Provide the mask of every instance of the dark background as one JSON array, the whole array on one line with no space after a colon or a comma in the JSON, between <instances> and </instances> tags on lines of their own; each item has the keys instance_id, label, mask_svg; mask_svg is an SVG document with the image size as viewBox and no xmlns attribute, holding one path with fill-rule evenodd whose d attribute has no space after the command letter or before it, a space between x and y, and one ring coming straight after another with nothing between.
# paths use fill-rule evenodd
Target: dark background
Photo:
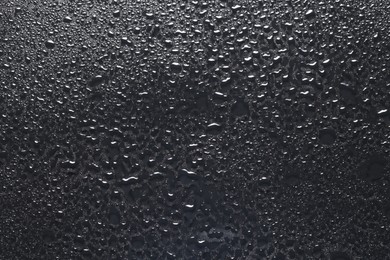
<instances>
[{"instance_id":1,"label":"dark background","mask_svg":"<svg viewBox=\"0 0 390 260\"><path fill-rule=\"evenodd\" d=\"M296 1L235 1L227 0L159 1L155 0L113 1L33 1L2 1L0 11L0 259L288 259L375 260L390 259L389 236L390 201L389 148L390 30L389 1L306 0Z\"/></svg>"}]
</instances>

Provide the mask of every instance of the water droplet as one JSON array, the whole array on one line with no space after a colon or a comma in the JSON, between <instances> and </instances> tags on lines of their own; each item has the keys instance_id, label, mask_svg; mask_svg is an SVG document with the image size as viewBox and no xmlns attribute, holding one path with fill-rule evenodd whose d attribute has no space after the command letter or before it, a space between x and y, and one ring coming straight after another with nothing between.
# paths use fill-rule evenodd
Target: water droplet
<instances>
[{"instance_id":1,"label":"water droplet","mask_svg":"<svg viewBox=\"0 0 390 260\"><path fill-rule=\"evenodd\" d=\"M116 10L113 12L113 16L117 18L120 17L120 10Z\"/></svg>"},{"instance_id":2,"label":"water droplet","mask_svg":"<svg viewBox=\"0 0 390 260\"><path fill-rule=\"evenodd\" d=\"M56 46L55 45L54 41L51 40L47 40L45 43L46 48L51 49L52 49Z\"/></svg>"},{"instance_id":3,"label":"water droplet","mask_svg":"<svg viewBox=\"0 0 390 260\"><path fill-rule=\"evenodd\" d=\"M308 19L312 19L315 17L315 13L314 10L310 9L307 11L306 10L305 17Z\"/></svg>"},{"instance_id":4,"label":"water droplet","mask_svg":"<svg viewBox=\"0 0 390 260\"><path fill-rule=\"evenodd\" d=\"M207 128L207 132L211 134L217 134L221 131L222 127L220 124L216 123L212 123L208 125Z\"/></svg>"},{"instance_id":5,"label":"water droplet","mask_svg":"<svg viewBox=\"0 0 390 260\"><path fill-rule=\"evenodd\" d=\"M65 23L71 23L72 22L72 18L69 16L65 16L63 20Z\"/></svg>"}]
</instances>

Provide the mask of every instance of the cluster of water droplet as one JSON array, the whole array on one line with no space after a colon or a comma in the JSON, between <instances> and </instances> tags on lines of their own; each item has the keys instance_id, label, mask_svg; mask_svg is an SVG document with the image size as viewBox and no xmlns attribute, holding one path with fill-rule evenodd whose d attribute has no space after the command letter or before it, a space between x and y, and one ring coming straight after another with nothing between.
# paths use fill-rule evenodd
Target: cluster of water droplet
<instances>
[{"instance_id":1,"label":"cluster of water droplet","mask_svg":"<svg viewBox=\"0 0 390 260\"><path fill-rule=\"evenodd\" d=\"M218 1L196 0L190 1L58 0L54 1L13 1L0 8L0 114L0 179L2 183L0 225L1 258L8 259L271 259L373 259L384 259L390 251L383 242L388 241L389 199L389 71L390 65L388 7L384 1L372 0L362 4L351 0L299 1Z\"/></svg>"}]
</instances>

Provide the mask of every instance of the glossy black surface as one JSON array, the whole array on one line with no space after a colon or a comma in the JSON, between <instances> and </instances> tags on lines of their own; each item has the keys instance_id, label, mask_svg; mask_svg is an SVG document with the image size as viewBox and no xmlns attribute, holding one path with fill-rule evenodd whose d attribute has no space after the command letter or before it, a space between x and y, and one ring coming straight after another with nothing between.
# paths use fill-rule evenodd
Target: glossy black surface
<instances>
[{"instance_id":1,"label":"glossy black surface","mask_svg":"<svg viewBox=\"0 0 390 260\"><path fill-rule=\"evenodd\" d=\"M387 0L350 1L346 0L248 1L216 0L171 1L145 0L81 0L42 1L1 1L0 14L0 259L288 259L375 260L390 259L390 179L389 172L390 4Z\"/></svg>"}]
</instances>

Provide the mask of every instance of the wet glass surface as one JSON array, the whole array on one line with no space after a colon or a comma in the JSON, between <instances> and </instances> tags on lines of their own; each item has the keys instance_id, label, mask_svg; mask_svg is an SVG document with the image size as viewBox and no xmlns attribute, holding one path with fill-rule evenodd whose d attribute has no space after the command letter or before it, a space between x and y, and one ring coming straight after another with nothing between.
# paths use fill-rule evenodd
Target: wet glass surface
<instances>
[{"instance_id":1,"label":"wet glass surface","mask_svg":"<svg viewBox=\"0 0 390 260\"><path fill-rule=\"evenodd\" d=\"M390 183L389 168L390 106L390 2L386 0L355 1L351 0L266 0L262 1L204 0L174 1L152 0L78 0L22 1L1 1L0 13L0 259L279 259L376 260L389 259Z\"/></svg>"}]
</instances>

